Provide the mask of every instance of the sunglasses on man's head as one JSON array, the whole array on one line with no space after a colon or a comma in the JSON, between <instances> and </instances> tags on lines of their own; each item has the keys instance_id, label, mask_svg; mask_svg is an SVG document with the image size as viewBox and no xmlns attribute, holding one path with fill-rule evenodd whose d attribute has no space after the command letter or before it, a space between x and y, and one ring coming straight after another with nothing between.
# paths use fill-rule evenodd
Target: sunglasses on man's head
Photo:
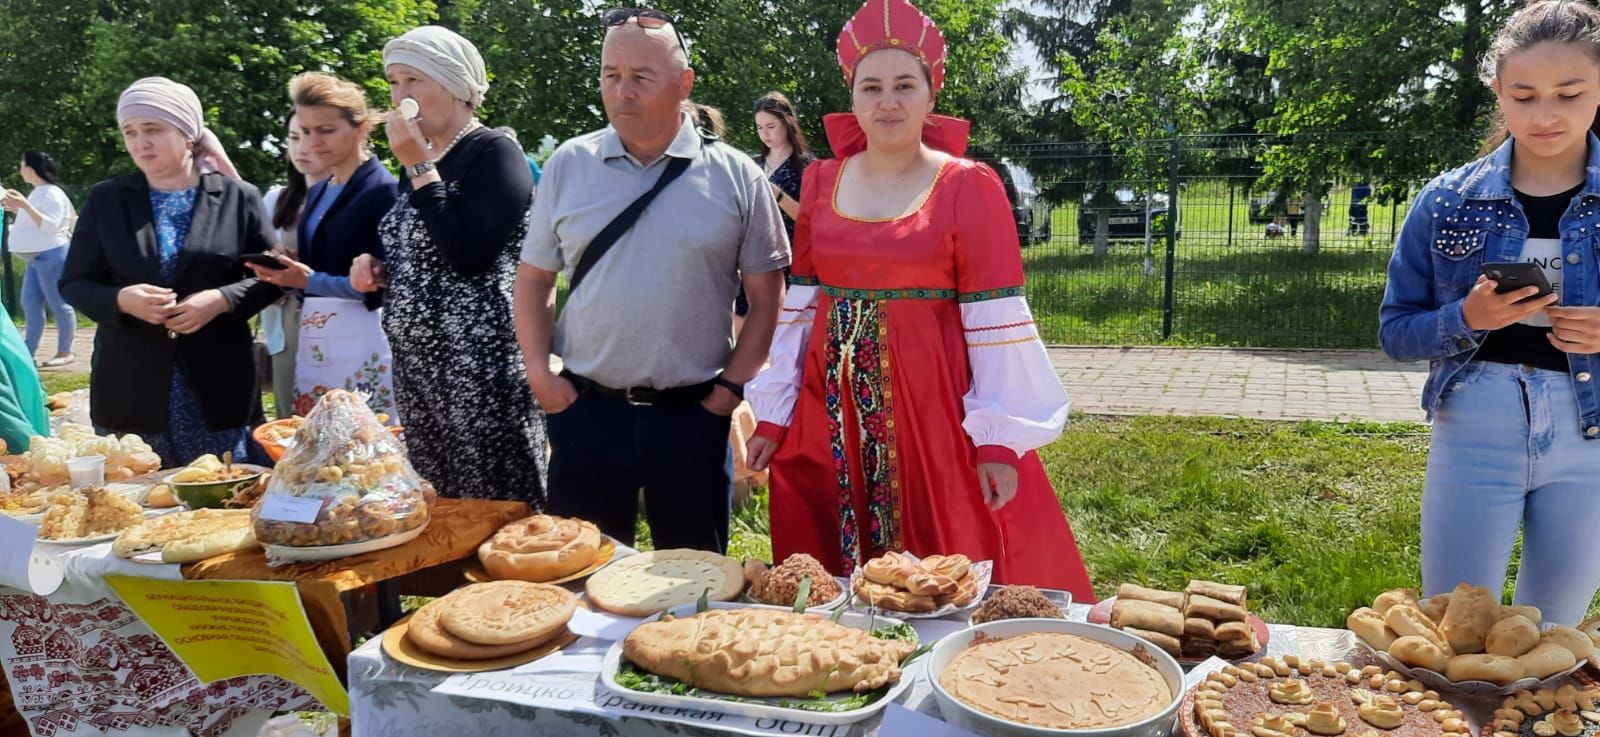
<instances>
[{"instance_id":1,"label":"sunglasses on man's head","mask_svg":"<svg viewBox=\"0 0 1600 737\"><path fill-rule=\"evenodd\" d=\"M679 45L687 55L688 47L678 27L677 21L672 15L660 10L645 8L614 8L603 12L602 23L607 28L624 25L633 20L642 28L652 30L671 25Z\"/></svg>"}]
</instances>

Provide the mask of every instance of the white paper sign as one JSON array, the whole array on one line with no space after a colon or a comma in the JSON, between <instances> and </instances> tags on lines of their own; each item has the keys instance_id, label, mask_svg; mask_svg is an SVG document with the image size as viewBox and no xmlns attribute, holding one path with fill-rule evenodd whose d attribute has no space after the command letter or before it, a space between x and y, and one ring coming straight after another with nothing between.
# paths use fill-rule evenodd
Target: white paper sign
<instances>
[{"instance_id":1,"label":"white paper sign","mask_svg":"<svg viewBox=\"0 0 1600 737\"><path fill-rule=\"evenodd\" d=\"M314 523L323 506L323 499L315 497L301 497L279 494L268 494L263 497L258 508L258 516L264 520L307 524Z\"/></svg>"},{"instance_id":2,"label":"white paper sign","mask_svg":"<svg viewBox=\"0 0 1600 737\"><path fill-rule=\"evenodd\" d=\"M879 729L879 734L887 736L900 735L915 735L915 737L979 737L972 732L949 724L932 716L915 711L896 703L891 703L885 710L883 720Z\"/></svg>"},{"instance_id":3,"label":"white paper sign","mask_svg":"<svg viewBox=\"0 0 1600 737\"><path fill-rule=\"evenodd\" d=\"M518 674L508 671L471 674L459 674L451 676L432 690L436 693L507 702L538 708L602 716L609 716L596 706L598 677L595 672L581 673L550 673L531 675Z\"/></svg>"},{"instance_id":4,"label":"white paper sign","mask_svg":"<svg viewBox=\"0 0 1600 737\"><path fill-rule=\"evenodd\" d=\"M47 553L39 551L35 545L40 529L36 526L15 520L8 515L0 514L0 585L20 589L37 595L46 596L56 591L63 584L64 570L58 561Z\"/></svg>"},{"instance_id":5,"label":"white paper sign","mask_svg":"<svg viewBox=\"0 0 1600 737\"><path fill-rule=\"evenodd\" d=\"M579 607L568 624L568 629L579 636L609 641L621 640L646 620L642 618L627 617L608 613L592 611Z\"/></svg>"},{"instance_id":6,"label":"white paper sign","mask_svg":"<svg viewBox=\"0 0 1600 737\"><path fill-rule=\"evenodd\" d=\"M759 737L803 735L810 737L850 737L854 724L827 725L768 717L760 718L734 715L688 707L673 707L639 703L601 686L597 688L597 703L607 717L644 719L696 726L715 731Z\"/></svg>"}]
</instances>

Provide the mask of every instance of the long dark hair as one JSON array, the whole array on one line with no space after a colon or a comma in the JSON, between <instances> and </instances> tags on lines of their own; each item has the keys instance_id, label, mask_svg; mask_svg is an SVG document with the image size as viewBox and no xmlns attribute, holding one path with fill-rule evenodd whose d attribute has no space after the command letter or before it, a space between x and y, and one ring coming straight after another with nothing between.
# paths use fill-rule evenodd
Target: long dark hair
<instances>
[{"instance_id":1,"label":"long dark hair","mask_svg":"<svg viewBox=\"0 0 1600 737\"><path fill-rule=\"evenodd\" d=\"M1576 0L1536 0L1518 12L1493 37L1479 67L1479 79L1487 85L1497 78L1508 54L1546 42L1577 45L1600 64L1600 10L1587 2ZM1491 129L1480 154L1485 154L1496 149L1509 138L1509 131L1505 125L1503 112L1496 110ZM1600 115L1591 123L1590 130L1600 135Z\"/></svg>"},{"instance_id":2,"label":"long dark hair","mask_svg":"<svg viewBox=\"0 0 1600 737\"><path fill-rule=\"evenodd\" d=\"M271 219L273 227L279 230L285 230L297 224L309 189L306 176L297 169L292 158L285 150L285 159L287 175L287 183L277 199ZM286 129L294 122L295 115L292 111L284 123Z\"/></svg>"},{"instance_id":3,"label":"long dark hair","mask_svg":"<svg viewBox=\"0 0 1600 737\"><path fill-rule=\"evenodd\" d=\"M755 100L753 113L766 113L779 119L785 129L785 136L791 148L789 163L800 170L814 158L807 141L799 126L797 116L789 99L780 92L772 91ZM759 157L764 163L767 156L771 153L769 147L763 142Z\"/></svg>"},{"instance_id":4,"label":"long dark hair","mask_svg":"<svg viewBox=\"0 0 1600 737\"><path fill-rule=\"evenodd\" d=\"M51 185L60 186L59 176L57 166L51 157L43 151L35 150L28 150L23 155L23 163L34 171L37 176L46 183Z\"/></svg>"}]
</instances>

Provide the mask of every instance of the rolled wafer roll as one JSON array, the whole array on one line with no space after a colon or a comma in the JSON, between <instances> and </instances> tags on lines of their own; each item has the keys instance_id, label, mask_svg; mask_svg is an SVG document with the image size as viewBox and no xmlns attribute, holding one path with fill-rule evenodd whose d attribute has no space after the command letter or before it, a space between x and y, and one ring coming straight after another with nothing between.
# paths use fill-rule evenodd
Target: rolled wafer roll
<instances>
[{"instance_id":1,"label":"rolled wafer roll","mask_svg":"<svg viewBox=\"0 0 1600 737\"><path fill-rule=\"evenodd\" d=\"M1182 609L1184 604L1184 594L1180 592L1171 592L1148 588L1135 584L1125 583L1120 585L1117 594L1118 600L1133 600L1153 602L1178 609Z\"/></svg>"},{"instance_id":2,"label":"rolled wafer roll","mask_svg":"<svg viewBox=\"0 0 1600 737\"><path fill-rule=\"evenodd\" d=\"M1162 633L1134 627L1127 627L1123 631L1149 641L1170 654L1177 656L1181 651L1181 644L1178 638Z\"/></svg>"},{"instance_id":3,"label":"rolled wafer roll","mask_svg":"<svg viewBox=\"0 0 1600 737\"><path fill-rule=\"evenodd\" d=\"M1135 600L1123 600L1119 598L1114 604L1111 622L1112 626L1119 629L1125 629L1130 627L1158 632L1174 637L1178 637L1184 634L1185 619L1178 609L1151 602Z\"/></svg>"},{"instance_id":4,"label":"rolled wafer roll","mask_svg":"<svg viewBox=\"0 0 1600 737\"><path fill-rule=\"evenodd\" d=\"M1187 598L1186 608L1184 613L1186 617L1203 617L1218 622L1243 622L1247 620L1247 613L1244 607L1200 594L1190 594Z\"/></svg>"},{"instance_id":5,"label":"rolled wafer roll","mask_svg":"<svg viewBox=\"0 0 1600 737\"><path fill-rule=\"evenodd\" d=\"M1245 622L1227 622L1217 626L1215 638L1220 644L1232 644L1247 645L1255 640L1255 629Z\"/></svg>"},{"instance_id":6,"label":"rolled wafer roll","mask_svg":"<svg viewBox=\"0 0 1600 737\"><path fill-rule=\"evenodd\" d=\"M1181 657L1198 659L1210 657L1218 653L1218 645L1216 641L1198 638L1188 638L1182 641L1179 653Z\"/></svg>"},{"instance_id":7,"label":"rolled wafer roll","mask_svg":"<svg viewBox=\"0 0 1600 737\"><path fill-rule=\"evenodd\" d=\"M1207 581L1191 580L1185 590L1185 594L1205 596L1242 607L1246 606L1247 596L1247 587L1230 585Z\"/></svg>"},{"instance_id":8,"label":"rolled wafer roll","mask_svg":"<svg viewBox=\"0 0 1600 737\"><path fill-rule=\"evenodd\" d=\"M1216 624L1212 620L1200 617L1185 618L1184 631L1184 636L1197 637L1205 639L1218 639Z\"/></svg>"}]
</instances>

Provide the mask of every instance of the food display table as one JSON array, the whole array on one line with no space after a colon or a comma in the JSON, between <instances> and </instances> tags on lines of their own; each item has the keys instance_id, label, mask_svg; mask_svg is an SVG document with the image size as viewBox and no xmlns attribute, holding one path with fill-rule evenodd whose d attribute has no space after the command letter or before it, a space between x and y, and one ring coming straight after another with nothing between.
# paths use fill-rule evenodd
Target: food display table
<instances>
[{"instance_id":1,"label":"food display table","mask_svg":"<svg viewBox=\"0 0 1600 737\"><path fill-rule=\"evenodd\" d=\"M480 686L485 698L441 694L433 690L452 676L406 666L386 656L376 637L350 654L348 668L352 713L352 732L355 737L436 737L440 734L513 734L543 737L588 737L596 734L627 736L683 735L704 736L730 733L713 727L699 727L645 718L616 717L618 700L598 683L597 673L571 673L564 687L550 674L524 680L505 672L467 681L474 676L457 676L456 682ZM1265 654L1279 656L1292 653L1329 660L1346 659L1356 652L1356 639L1350 631L1271 625L1271 636ZM906 707L937 717L938 710L930 687L923 676L920 661L909 668L906 676L916 679L902 702ZM792 733L835 737L878 737L881 715L855 725ZM962 620L910 620L925 642L966 626ZM540 708L504 701L506 692L520 690L564 703L566 708ZM1090 608L1084 605L1072 605L1068 618L1084 622Z\"/></svg>"},{"instance_id":2,"label":"food display table","mask_svg":"<svg viewBox=\"0 0 1600 737\"><path fill-rule=\"evenodd\" d=\"M370 585L378 586L381 613L378 627L385 628L399 617L399 579L441 565L451 564L474 556L478 546L504 524L531 514L527 503L521 502L439 498L431 508L430 524L417 539L400 546L331 561L270 567L262 549L233 553L182 566L182 577L191 580L252 580L296 582L304 608L320 645L341 676L352 643L344 595ZM446 590L462 583L459 574L451 575Z\"/></svg>"},{"instance_id":3,"label":"food display table","mask_svg":"<svg viewBox=\"0 0 1600 737\"><path fill-rule=\"evenodd\" d=\"M75 547L41 544L39 548L60 563L66 575L62 587L47 597L0 587L0 655L15 711L34 735L144 737L148 735L253 736L276 710L320 710L322 706L301 688L275 677L239 677L204 685L105 583L108 574L171 580L253 580L294 582L318 642L341 677L351 641L343 595L374 584L397 612L400 578L473 556L479 543L505 523L529 514L523 502L439 499L426 532L406 545L333 561L269 567L261 549L231 554L183 566L126 561L111 555L111 542ZM0 717L0 725L19 723L9 711ZM449 586L460 581L456 572Z\"/></svg>"}]
</instances>

